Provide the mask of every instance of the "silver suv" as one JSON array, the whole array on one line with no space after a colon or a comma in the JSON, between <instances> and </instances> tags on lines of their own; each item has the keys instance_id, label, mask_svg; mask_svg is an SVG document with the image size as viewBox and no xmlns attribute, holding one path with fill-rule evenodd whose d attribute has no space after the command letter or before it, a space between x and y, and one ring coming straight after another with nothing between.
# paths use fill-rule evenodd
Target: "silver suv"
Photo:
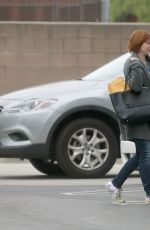
<instances>
[{"instance_id":1,"label":"silver suv","mask_svg":"<svg viewBox=\"0 0 150 230\"><path fill-rule=\"evenodd\" d=\"M40 171L48 175L57 172L62 171L69 176L78 178L87 177L102 177L111 169L120 153L119 135L119 129L117 120L111 104L107 89L107 85L109 81L118 75L122 74L123 65L128 55L129 54L125 54L84 77L80 79L53 83L30 88L11 93L0 97L0 104L1 108L0 119L0 157L9 158L29 159L33 166Z\"/></svg>"}]
</instances>

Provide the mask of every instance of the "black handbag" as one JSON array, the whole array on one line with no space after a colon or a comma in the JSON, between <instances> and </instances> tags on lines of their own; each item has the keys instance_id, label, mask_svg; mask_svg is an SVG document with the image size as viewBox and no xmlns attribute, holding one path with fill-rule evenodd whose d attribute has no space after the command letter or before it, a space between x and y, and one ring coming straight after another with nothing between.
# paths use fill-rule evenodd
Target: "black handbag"
<instances>
[{"instance_id":1,"label":"black handbag","mask_svg":"<svg viewBox=\"0 0 150 230\"><path fill-rule=\"evenodd\" d=\"M136 93L132 91L127 90L127 91L111 93L110 94L111 101L117 116L122 124L136 124L141 123L150 122L150 87L144 87L140 93Z\"/></svg>"}]
</instances>

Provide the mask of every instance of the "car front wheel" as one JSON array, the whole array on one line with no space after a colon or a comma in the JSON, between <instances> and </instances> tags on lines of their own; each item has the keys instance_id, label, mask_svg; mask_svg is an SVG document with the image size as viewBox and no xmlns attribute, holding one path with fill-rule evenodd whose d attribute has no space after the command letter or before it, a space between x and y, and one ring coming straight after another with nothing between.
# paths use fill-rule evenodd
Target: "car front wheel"
<instances>
[{"instance_id":1,"label":"car front wheel","mask_svg":"<svg viewBox=\"0 0 150 230\"><path fill-rule=\"evenodd\" d=\"M116 137L114 133L110 127L104 122L95 118L81 118L76 120L75 120L70 123L61 131L56 143L56 155L57 161L62 170L69 176L74 177L80 178L101 177L103 176L111 169L115 162L118 154L119 149L119 145Z\"/></svg>"}]
</instances>

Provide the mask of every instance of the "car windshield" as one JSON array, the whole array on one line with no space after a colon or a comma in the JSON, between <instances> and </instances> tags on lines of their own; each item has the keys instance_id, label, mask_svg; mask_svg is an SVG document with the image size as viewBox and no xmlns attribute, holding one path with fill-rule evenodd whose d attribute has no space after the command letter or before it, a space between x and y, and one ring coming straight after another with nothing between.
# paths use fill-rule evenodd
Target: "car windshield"
<instances>
[{"instance_id":1,"label":"car windshield","mask_svg":"<svg viewBox=\"0 0 150 230\"><path fill-rule=\"evenodd\" d=\"M129 53L127 53L114 60L110 62L99 68L93 72L89 74L82 78L82 80L108 80L114 78L114 77L119 75L123 75L123 66L125 61L129 55Z\"/></svg>"}]
</instances>

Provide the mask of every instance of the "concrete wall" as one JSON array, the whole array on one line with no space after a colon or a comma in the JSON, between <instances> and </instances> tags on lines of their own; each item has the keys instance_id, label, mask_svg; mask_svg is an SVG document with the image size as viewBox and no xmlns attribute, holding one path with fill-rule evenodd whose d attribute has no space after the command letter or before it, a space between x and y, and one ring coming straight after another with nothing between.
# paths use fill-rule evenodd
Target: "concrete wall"
<instances>
[{"instance_id":1,"label":"concrete wall","mask_svg":"<svg viewBox=\"0 0 150 230\"><path fill-rule=\"evenodd\" d=\"M127 51L127 41L131 32L136 29L143 29L150 30L150 24L136 24L126 23L113 24L91 23L31 23L1 22L0 27L0 94L2 94L18 89L39 84L60 80L78 78L88 73L107 62Z\"/></svg>"}]
</instances>

